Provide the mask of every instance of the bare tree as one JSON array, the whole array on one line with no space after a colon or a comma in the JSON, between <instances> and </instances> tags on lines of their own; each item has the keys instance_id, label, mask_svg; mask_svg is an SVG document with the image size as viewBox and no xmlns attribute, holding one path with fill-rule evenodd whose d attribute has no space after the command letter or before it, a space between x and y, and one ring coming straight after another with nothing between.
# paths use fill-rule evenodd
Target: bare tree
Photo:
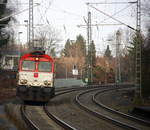
<instances>
[{"instance_id":1,"label":"bare tree","mask_svg":"<svg viewBox=\"0 0 150 130\"><path fill-rule=\"evenodd\" d=\"M42 27L41 27L37 30L34 42L35 42L35 46L38 47L40 47L45 50L47 54L51 54L52 51L54 54L54 51L58 44L61 40L60 32L56 29L49 25L46 26Z\"/></svg>"},{"instance_id":2,"label":"bare tree","mask_svg":"<svg viewBox=\"0 0 150 130\"><path fill-rule=\"evenodd\" d=\"M143 0L142 3L142 9L143 15L148 16L150 16L150 1L148 0Z\"/></svg>"}]
</instances>

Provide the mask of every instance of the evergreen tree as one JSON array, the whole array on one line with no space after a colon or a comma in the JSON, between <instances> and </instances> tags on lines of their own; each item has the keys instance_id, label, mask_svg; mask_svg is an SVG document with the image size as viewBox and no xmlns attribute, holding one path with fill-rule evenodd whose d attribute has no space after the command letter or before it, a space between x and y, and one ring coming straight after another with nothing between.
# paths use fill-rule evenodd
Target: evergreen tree
<instances>
[{"instance_id":1,"label":"evergreen tree","mask_svg":"<svg viewBox=\"0 0 150 130\"><path fill-rule=\"evenodd\" d=\"M67 39L66 44L65 42L65 47L62 53L63 53L63 56L68 57L70 56L69 51L71 48L71 43L70 39Z\"/></svg>"},{"instance_id":2,"label":"evergreen tree","mask_svg":"<svg viewBox=\"0 0 150 130\"><path fill-rule=\"evenodd\" d=\"M135 54L136 48L135 50L137 42L141 44L142 47L141 50L142 48L141 53L142 51L141 56L142 60L141 63L142 67L141 65L141 73L142 71L141 76L142 80L141 81L142 92L142 96L146 98L147 97L149 96L150 90L149 83L150 85L150 79L149 81L150 77L150 41L149 36L150 38L150 31L147 36L147 40L146 40L145 44L142 44L144 40L143 41L143 37L140 33L140 35L138 38L136 34L134 37L132 43L133 47L130 47L129 52L129 56L131 59L129 64L131 65L130 67L132 68L131 71L132 69L131 74L132 76L135 80L135 67L136 65L135 60L136 56Z\"/></svg>"},{"instance_id":3,"label":"evergreen tree","mask_svg":"<svg viewBox=\"0 0 150 130\"><path fill-rule=\"evenodd\" d=\"M136 66L135 61L136 55L135 54L137 41L137 37L138 36L134 35L132 41L131 43L130 41L130 46L128 46L128 58L129 56L128 60L129 58L128 67L130 68L129 71L129 77L130 75L129 79L132 81L136 80L135 79L135 64Z\"/></svg>"},{"instance_id":4,"label":"evergreen tree","mask_svg":"<svg viewBox=\"0 0 150 130\"><path fill-rule=\"evenodd\" d=\"M145 43L142 50L142 94L144 98L146 98L150 96L150 85L149 87L150 83L150 28L147 36L147 37L145 41Z\"/></svg>"},{"instance_id":5,"label":"evergreen tree","mask_svg":"<svg viewBox=\"0 0 150 130\"><path fill-rule=\"evenodd\" d=\"M107 45L107 48L105 52L104 56L109 58L113 57L111 55L111 51L109 47L109 45Z\"/></svg>"},{"instance_id":6,"label":"evergreen tree","mask_svg":"<svg viewBox=\"0 0 150 130\"><path fill-rule=\"evenodd\" d=\"M96 64L96 53L94 41L92 41L90 47L89 53L88 56L89 54L88 58L89 56L89 60L90 62L92 67L94 67Z\"/></svg>"},{"instance_id":7,"label":"evergreen tree","mask_svg":"<svg viewBox=\"0 0 150 130\"><path fill-rule=\"evenodd\" d=\"M56 57L56 53L55 48L53 48L50 50L50 54L52 57Z\"/></svg>"},{"instance_id":8,"label":"evergreen tree","mask_svg":"<svg viewBox=\"0 0 150 130\"><path fill-rule=\"evenodd\" d=\"M93 74L93 70L96 65L96 53L94 41L92 41L89 47L90 47L88 50L88 54L86 58L86 62L85 73L85 77L88 78L88 84L90 84L94 81L91 81L95 78Z\"/></svg>"},{"instance_id":9,"label":"evergreen tree","mask_svg":"<svg viewBox=\"0 0 150 130\"><path fill-rule=\"evenodd\" d=\"M74 59L75 60L71 63L70 64L76 65L77 69L78 69L79 75L80 76L85 77L83 76L84 74L85 66L86 50L86 43L84 37L81 35L79 35L75 38L77 39L72 41L69 39L66 41L65 46L62 52L61 51L61 55L66 57L70 58L70 57Z\"/></svg>"},{"instance_id":10,"label":"evergreen tree","mask_svg":"<svg viewBox=\"0 0 150 130\"><path fill-rule=\"evenodd\" d=\"M76 42L75 42L77 45L77 47L78 45L82 54L82 56L86 56L86 43L82 35L81 34L76 37Z\"/></svg>"},{"instance_id":11,"label":"evergreen tree","mask_svg":"<svg viewBox=\"0 0 150 130\"><path fill-rule=\"evenodd\" d=\"M79 35L77 36L75 41L71 41L70 39L67 40L65 44L65 47L62 52L62 55L66 57L71 57L69 56L76 57L85 57L86 55L86 43L82 35Z\"/></svg>"}]
</instances>

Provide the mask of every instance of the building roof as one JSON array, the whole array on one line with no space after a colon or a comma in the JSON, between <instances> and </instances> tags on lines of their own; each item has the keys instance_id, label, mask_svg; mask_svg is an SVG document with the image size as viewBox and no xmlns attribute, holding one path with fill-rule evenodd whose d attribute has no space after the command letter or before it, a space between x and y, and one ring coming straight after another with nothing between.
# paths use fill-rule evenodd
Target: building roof
<instances>
[{"instance_id":1,"label":"building roof","mask_svg":"<svg viewBox=\"0 0 150 130\"><path fill-rule=\"evenodd\" d=\"M18 51L1 51L1 53L0 51L1 55L20 55L20 52Z\"/></svg>"}]
</instances>

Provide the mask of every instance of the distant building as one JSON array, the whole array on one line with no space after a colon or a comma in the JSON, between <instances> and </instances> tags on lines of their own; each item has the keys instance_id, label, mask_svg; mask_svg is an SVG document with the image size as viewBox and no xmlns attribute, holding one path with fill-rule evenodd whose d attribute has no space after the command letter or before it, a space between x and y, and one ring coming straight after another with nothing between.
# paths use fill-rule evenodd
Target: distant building
<instances>
[{"instance_id":1,"label":"distant building","mask_svg":"<svg viewBox=\"0 0 150 130\"><path fill-rule=\"evenodd\" d=\"M20 55L19 51L9 51L5 52L1 52L0 64L0 68L2 69L9 70L17 70L18 66L18 62L20 57Z\"/></svg>"},{"instance_id":2,"label":"distant building","mask_svg":"<svg viewBox=\"0 0 150 130\"><path fill-rule=\"evenodd\" d=\"M144 45L144 49L145 51L150 50L150 38L147 38L145 41Z\"/></svg>"}]
</instances>

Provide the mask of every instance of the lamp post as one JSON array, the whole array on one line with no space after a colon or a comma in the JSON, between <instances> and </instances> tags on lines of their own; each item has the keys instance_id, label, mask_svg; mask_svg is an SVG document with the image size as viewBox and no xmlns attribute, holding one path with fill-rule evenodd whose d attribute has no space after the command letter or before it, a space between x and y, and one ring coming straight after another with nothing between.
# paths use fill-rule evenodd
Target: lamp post
<instances>
[{"instance_id":1,"label":"lamp post","mask_svg":"<svg viewBox=\"0 0 150 130\"><path fill-rule=\"evenodd\" d=\"M20 42L21 44L20 39L20 35L24 32L18 32L18 47L19 45L18 51L18 55L19 53L18 58L18 66L19 64L19 59L21 56L21 47Z\"/></svg>"},{"instance_id":2,"label":"lamp post","mask_svg":"<svg viewBox=\"0 0 150 130\"><path fill-rule=\"evenodd\" d=\"M21 56L21 46L20 35L24 32L18 32L18 37L19 49L19 56Z\"/></svg>"},{"instance_id":3,"label":"lamp post","mask_svg":"<svg viewBox=\"0 0 150 130\"><path fill-rule=\"evenodd\" d=\"M27 32L27 44L29 42L29 38L28 33L29 35L28 26L28 20L24 20L25 24L26 22Z\"/></svg>"},{"instance_id":4,"label":"lamp post","mask_svg":"<svg viewBox=\"0 0 150 130\"><path fill-rule=\"evenodd\" d=\"M24 33L22 32L18 32L18 39L19 45L21 43L20 38L20 34Z\"/></svg>"}]
</instances>

